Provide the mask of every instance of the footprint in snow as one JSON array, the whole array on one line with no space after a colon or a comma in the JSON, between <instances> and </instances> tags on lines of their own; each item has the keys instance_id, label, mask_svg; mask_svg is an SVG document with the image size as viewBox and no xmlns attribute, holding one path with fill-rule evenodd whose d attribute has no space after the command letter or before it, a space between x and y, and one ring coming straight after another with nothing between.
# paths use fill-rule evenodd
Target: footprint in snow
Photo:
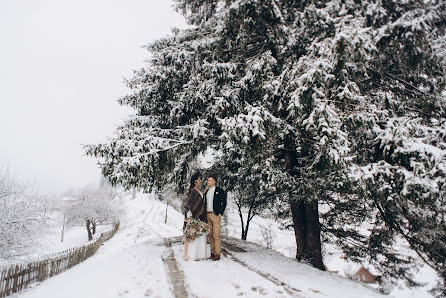
<instances>
[{"instance_id":1,"label":"footprint in snow","mask_svg":"<svg viewBox=\"0 0 446 298\"><path fill-rule=\"evenodd\" d=\"M147 289L144 295L147 296L152 296L154 292L152 289Z\"/></svg>"},{"instance_id":2,"label":"footprint in snow","mask_svg":"<svg viewBox=\"0 0 446 298\"><path fill-rule=\"evenodd\" d=\"M118 295L121 296L125 295L129 293L129 290L127 289L119 289L118 291Z\"/></svg>"},{"instance_id":3,"label":"footprint in snow","mask_svg":"<svg viewBox=\"0 0 446 298\"><path fill-rule=\"evenodd\" d=\"M268 293L264 288L260 287L256 288L258 287L252 287L251 290L255 292L257 292L258 290L259 294L264 295L266 295Z\"/></svg>"}]
</instances>

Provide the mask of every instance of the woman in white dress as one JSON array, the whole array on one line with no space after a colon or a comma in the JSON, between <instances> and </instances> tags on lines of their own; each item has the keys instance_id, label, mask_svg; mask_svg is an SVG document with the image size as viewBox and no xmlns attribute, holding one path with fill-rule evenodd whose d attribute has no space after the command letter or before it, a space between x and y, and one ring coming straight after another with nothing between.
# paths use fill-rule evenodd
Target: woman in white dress
<instances>
[{"instance_id":1,"label":"woman in white dress","mask_svg":"<svg viewBox=\"0 0 446 298\"><path fill-rule=\"evenodd\" d=\"M207 238L206 238L209 228L207 224L207 215L203 195L199 188L203 184L199 173L195 173L191 178L191 183L189 193L184 205L186 211L184 229L185 241L184 254L183 256L184 260L203 260L209 258L209 253L207 249Z\"/></svg>"}]
</instances>

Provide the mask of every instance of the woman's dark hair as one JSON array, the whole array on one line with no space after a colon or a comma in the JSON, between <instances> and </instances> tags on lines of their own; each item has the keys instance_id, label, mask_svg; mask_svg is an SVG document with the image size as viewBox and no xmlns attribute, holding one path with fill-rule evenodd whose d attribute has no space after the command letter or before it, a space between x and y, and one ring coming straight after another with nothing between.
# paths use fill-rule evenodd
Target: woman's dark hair
<instances>
[{"instance_id":1,"label":"woman's dark hair","mask_svg":"<svg viewBox=\"0 0 446 298\"><path fill-rule=\"evenodd\" d=\"M191 177L190 184L190 188L196 187L195 186L195 182L200 178L201 178L201 176L199 172L195 172Z\"/></svg>"}]
</instances>

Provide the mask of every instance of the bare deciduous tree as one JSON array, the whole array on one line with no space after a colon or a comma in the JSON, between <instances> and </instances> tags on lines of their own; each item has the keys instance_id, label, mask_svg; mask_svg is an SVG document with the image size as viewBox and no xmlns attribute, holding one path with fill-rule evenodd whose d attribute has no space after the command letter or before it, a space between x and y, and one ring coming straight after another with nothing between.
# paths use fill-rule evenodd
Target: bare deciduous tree
<instances>
[{"instance_id":1,"label":"bare deciduous tree","mask_svg":"<svg viewBox=\"0 0 446 298\"><path fill-rule=\"evenodd\" d=\"M48 202L43 196L39 196L35 190L30 186L17 181L10 173L7 169L0 169L0 254L1 258L7 261L24 254L40 242L45 227L48 223L51 213Z\"/></svg>"},{"instance_id":2,"label":"bare deciduous tree","mask_svg":"<svg viewBox=\"0 0 446 298\"><path fill-rule=\"evenodd\" d=\"M88 235L88 241L92 240L95 233L97 225L106 224L113 224L119 221L120 209L113 201L116 195L116 194L112 189L101 187L96 190L85 190L76 196L77 202L65 210L66 221L68 226L74 226L85 225Z\"/></svg>"}]
</instances>

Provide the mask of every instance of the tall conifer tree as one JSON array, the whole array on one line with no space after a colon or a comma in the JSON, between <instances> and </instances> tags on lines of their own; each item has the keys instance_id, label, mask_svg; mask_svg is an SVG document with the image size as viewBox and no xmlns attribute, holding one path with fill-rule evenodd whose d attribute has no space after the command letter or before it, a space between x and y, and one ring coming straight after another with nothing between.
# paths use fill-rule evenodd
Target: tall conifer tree
<instances>
[{"instance_id":1,"label":"tall conifer tree","mask_svg":"<svg viewBox=\"0 0 446 298\"><path fill-rule=\"evenodd\" d=\"M113 182L129 187L152 188L173 181L183 188L189 164L202 152L211 147L222 152L222 162L234 173L253 162L261 169L262 190L281 200L280 211L292 218L297 244L297 258L324 270L320 239L334 241L354 260L361 261L367 259L388 277L402 277L415 284L410 273L412 259L398 254L393 248L395 238L403 238L420 257L446 279L445 185L446 179L445 53L441 45L445 41L446 9L444 1L398 0L359 1L347 0L318 1L256 0L176 0L176 8L184 14L191 27L185 30L174 30L173 36L150 43L151 60L148 65L135 73L127 84L134 92L120 99L120 103L135 108L138 114L121 127L108 143L86 146L87 153L99 157L103 173Z\"/></svg>"}]
</instances>

